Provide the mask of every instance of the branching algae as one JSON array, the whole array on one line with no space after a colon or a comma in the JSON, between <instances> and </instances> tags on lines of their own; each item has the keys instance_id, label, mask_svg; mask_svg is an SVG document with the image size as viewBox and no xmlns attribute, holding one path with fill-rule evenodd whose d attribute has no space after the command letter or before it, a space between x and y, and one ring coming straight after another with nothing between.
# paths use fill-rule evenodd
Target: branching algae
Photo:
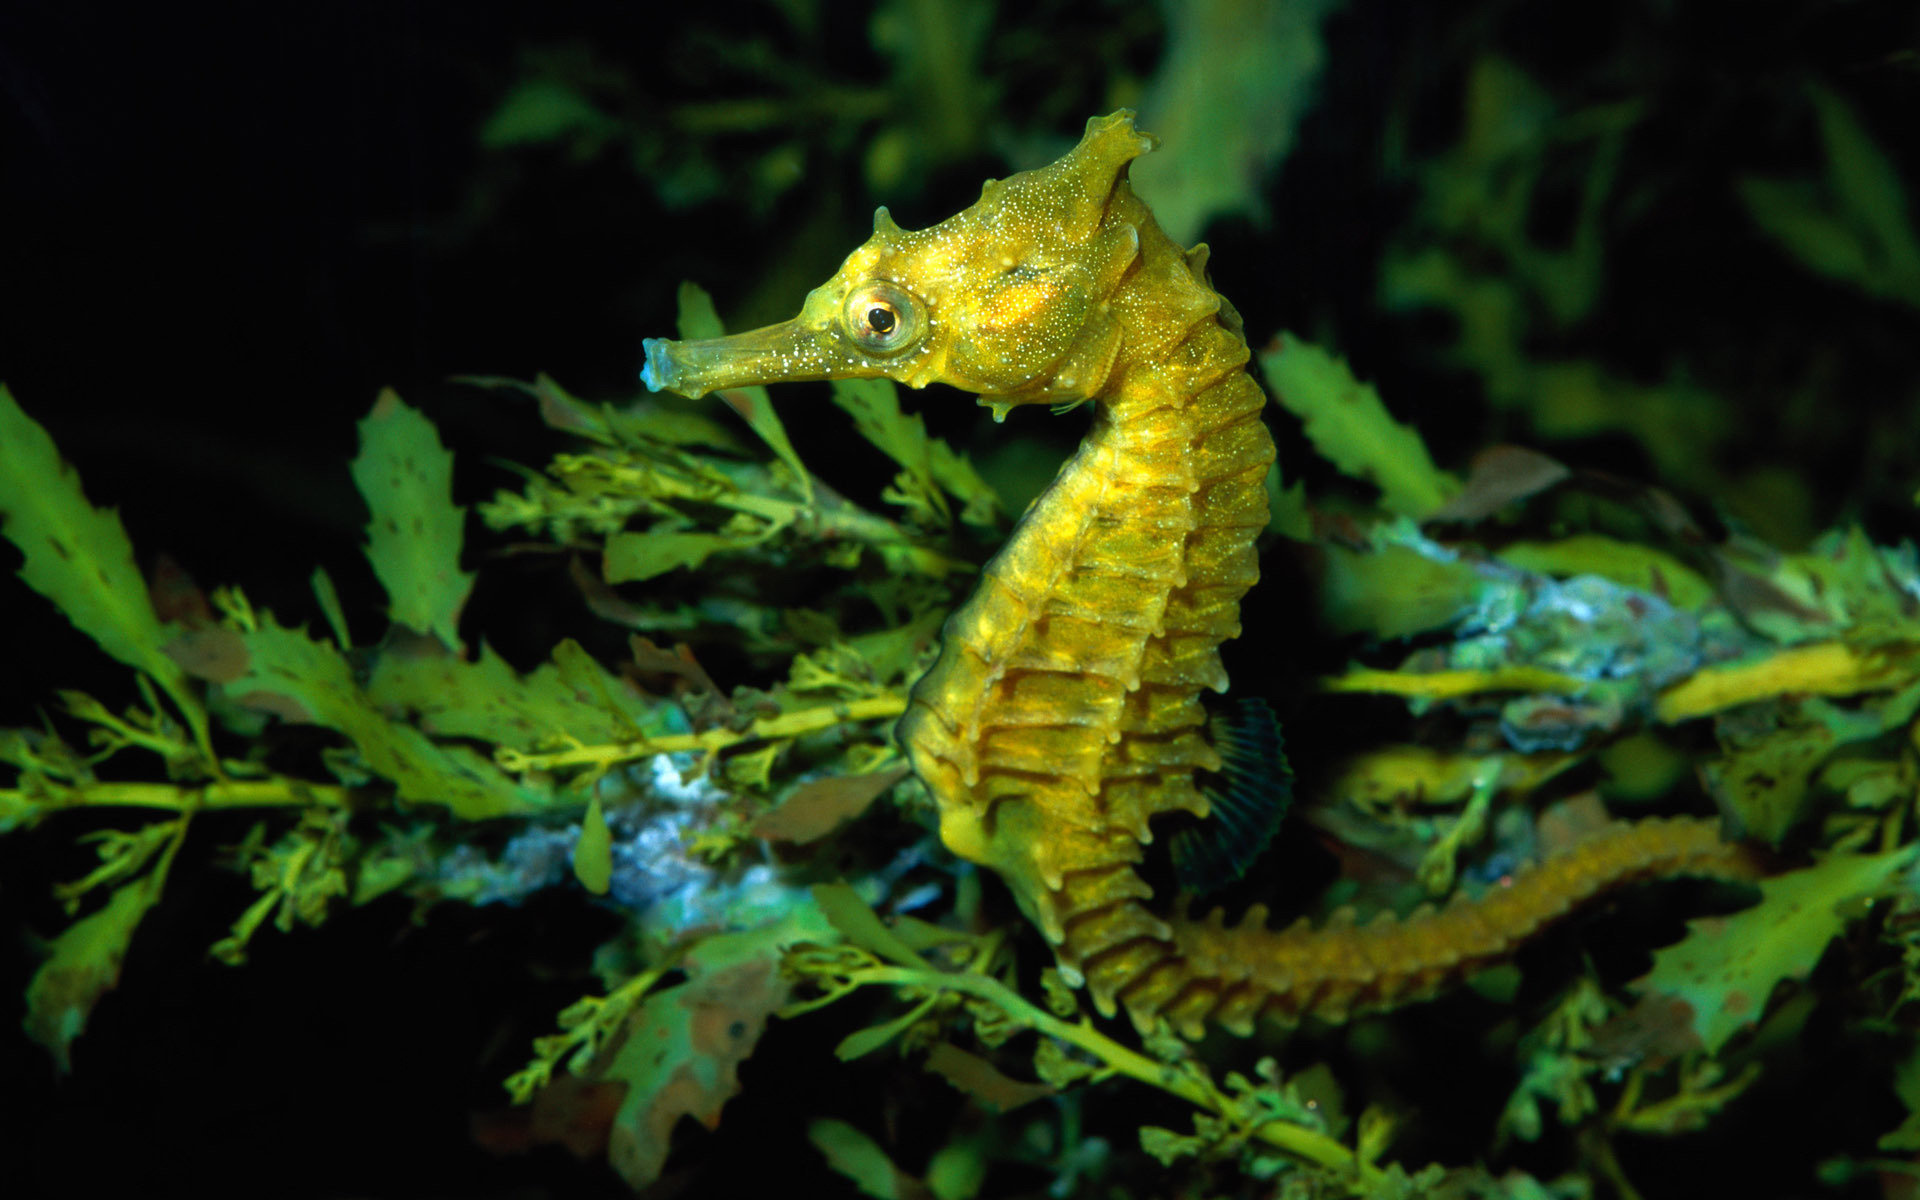
<instances>
[{"instance_id":1,"label":"branching algae","mask_svg":"<svg viewBox=\"0 0 1920 1200\"><path fill-rule=\"evenodd\" d=\"M1809 1006L1771 1006L1878 897L1895 899L1862 952L1860 995L1894 1014L1920 996L1911 842L1920 669L1920 560L1840 530L1798 556L1705 536L1668 497L1508 448L1457 480L1334 357L1284 335L1257 356L1266 384L1341 473L1379 488L1378 508L1330 520L1296 488L1269 512L1272 447L1239 318L1207 281L1205 249L1174 246L1127 182L1127 164L1152 146L1124 112L1097 121L1061 162L988 185L972 208L918 233L886 219L788 324L726 338L697 290L682 293L682 340L648 342L647 383L693 395L719 390L764 449L701 409L586 406L549 380L509 385L584 444L481 507L482 520L599 566L573 575L593 612L633 632L624 661L604 662L570 639L521 672L461 626L469 589L447 454L429 422L388 394L365 422L354 476L370 508L368 558L389 598L390 629L358 643L325 573L313 580L324 635L284 624L233 589L148 588L116 518L89 505L42 430L0 391L0 530L25 555L21 576L135 675L139 702L121 713L76 692L44 729L0 731L0 831L55 829L64 810L101 810L97 867L56 891L73 916L29 988L27 1030L64 1064L198 823L242 822L235 858L259 892L211 952L238 965L256 939L395 891L426 902L511 903L544 888L572 888L628 915L630 933L602 955L606 992L575 1002L506 1084L514 1099L604 1155L637 1188L661 1176L683 1117L715 1126L768 1022L872 994L895 1006L835 1048L842 1061L904 1048L991 1116L950 1131L922 1169L843 1120L816 1119L806 1132L829 1166L875 1194L981 1195L1001 1168L1040 1174L1058 1195L1282 1188L1299 1195L1588 1196L1596 1176L1633 1195L1613 1139L1697 1129L1751 1084ZM1388 1162L1399 1117L1289 1047L1285 1074L1266 1053L1287 1024L1332 1022L1425 998L1498 960L1577 904L1630 881L1677 873L1756 879L1760 901L1658 953L1631 1005L1581 973L1508 1048L1512 1085L1487 1154L1569 1130L1578 1159L1558 1178ZM1292 799L1272 712L1255 699L1226 700L1220 646L1238 635L1267 529L1313 544L1327 629L1373 640L1323 691L1398 697L1414 715L1313 776L1290 817L1349 855L1349 874L1301 924L1276 932L1257 903L1237 922L1187 915L1196 897L1252 870ZM1083 445L976 576L977 547L1000 527L997 498L966 461L901 411L892 381L969 388L994 408L1091 405ZM802 463L760 383L832 378L834 401L898 469L878 512L848 500ZM1510 537L1488 520L1588 489L1645 516L1643 536ZM1697 775L1722 817L1617 821L1577 782L1601 771L1620 797L1666 798L1708 740ZM1191 1132L1105 1119L1090 1101L1117 1075L1191 1105ZM997 872L1055 955L1035 986L1019 969L1025 928L993 922L966 862ZM718 642L762 682L722 689L690 647ZM1894 1090L1920 1112L1920 1054L1903 1040ZM808 607L780 609L757 592L805 571ZM322 752L284 759L267 732L305 729ZM1881 1141L1889 1154L1920 1145L1915 1116ZM896 787L905 819L861 815ZM1266 1040L1191 1045L1215 1026ZM1142 1154L1178 1177L1133 1183ZM1360 924L1348 902L1408 914Z\"/></svg>"}]
</instances>

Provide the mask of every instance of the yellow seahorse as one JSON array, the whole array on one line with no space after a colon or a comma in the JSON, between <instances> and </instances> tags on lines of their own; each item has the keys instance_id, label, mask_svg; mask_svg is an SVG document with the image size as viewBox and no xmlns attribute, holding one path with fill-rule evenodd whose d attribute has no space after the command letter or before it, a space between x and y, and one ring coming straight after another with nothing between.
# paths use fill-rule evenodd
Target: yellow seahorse
<instances>
[{"instance_id":1,"label":"yellow seahorse","mask_svg":"<svg viewBox=\"0 0 1920 1200\"><path fill-rule=\"evenodd\" d=\"M1275 454L1237 313L1208 283L1204 245L1185 252L1169 240L1127 181L1127 163L1154 147L1125 110L1090 121L1080 144L1054 164L986 184L976 204L927 230L903 231L880 209L873 234L787 323L715 340L647 340L645 382L694 397L725 387L807 379L885 376L918 389L934 381L977 392L999 417L1015 404L1095 402L1091 431L984 571L973 596L948 619L937 661L915 686L898 737L939 807L941 839L956 854L996 870L1052 945L1064 976L1086 986L1104 1015L1121 1003L1143 1028L1161 1016L1192 1037L1210 1020L1244 1033L1259 1015L1333 1017L1420 998L1501 954L1578 901L1616 883L1667 873L1743 874L1745 862L1701 821L1617 825L1483 900L1369 925L1269 931L1258 908L1237 927L1150 910L1151 888L1137 872L1154 818L1178 811L1207 819L1211 804L1195 775L1223 768L1199 694L1228 688L1218 647L1239 633L1239 601L1259 576L1253 540L1269 519L1263 480Z\"/></svg>"}]
</instances>

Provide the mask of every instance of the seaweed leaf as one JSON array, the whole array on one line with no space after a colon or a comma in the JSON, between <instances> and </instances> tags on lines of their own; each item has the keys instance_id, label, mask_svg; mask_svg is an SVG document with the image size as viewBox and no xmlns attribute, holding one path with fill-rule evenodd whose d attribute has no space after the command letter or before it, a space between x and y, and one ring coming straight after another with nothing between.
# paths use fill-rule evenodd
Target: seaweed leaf
<instances>
[{"instance_id":1,"label":"seaweed leaf","mask_svg":"<svg viewBox=\"0 0 1920 1200\"><path fill-rule=\"evenodd\" d=\"M1850 918L1861 912L1858 902L1885 890L1896 874L1915 860L1915 845L1876 855L1833 854L1813 867L1761 881L1762 902L1736 915L1689 921L1690 935L1680 943L1656 952L1654 969L1635 985L1644 993L1671 995L1691 1005L1695 1030L1708 1051L1715 1054L1738 1031L1758 1018L1777 983L1805 976Z\"/></svg>"},{"instance_id":2,"label":"seaweed leaf","mask_svg":"<svg viewBox=\"0 0 1920 1200\"><path fill-rule=\"evenodd\" d=\"M489 149L567 141L576 161L592 157L602 145L622 134L623 122L598 108L581 90L558 78L538 76L523 79L512 88L482 125L479 136L481 145Z\"/></svg>"},{"instance_id":3,"label":"seaweed leaf","mask_svg":"<svg viewBox=\"0 0 1920 1200\"><path fill-rule=\"evenodd\" d=\"M871 1053L902 1035L925 1018L939 1000L938 995L925 998L904 1013L879 1024L858 1030L842 1039L835 1048L835 1057L841 1061L851 1061Z\"/></svg>"},{"instance_id":4,"label":"seaweed leaf","mask_svg":"<svg viewBox=\"0 0 1920 1200\"><path fill-rule=\"evenodd\" d=\"M858 775L834 775L802 783L774 809L759 816L750 829L752 837L805 844L825 836L862 813L878 798L902 780L908 772L903 765L886 770Z\"/></svg>"},{"instance_id":5,"label":"seaweed leaf","mask_svg":"<svg viewBox=\"0 0 1920 1200\"><path fill-rule=\"evenodd\" d=\"M593 743L620 741L640 732L662 732L669 707L641 696L635 687L581 654L593 676L585 680L572 678L552 660L521 676L489 646L481 645L477 660L469 661L450 655L410 655L389 649L381 654L366 684L367 698L384 709L412 713L421 729L437 737L466 737L525 751L575 741ZM556 660L568 654L565 641L554 651Z\"/></svg>"},{"instance_id":6,"label":"seaweed leaf","mask_svg":"<svg viewBox=\"0 0 1920 1200\"><path fill-rule=\"evenodd\" d=\"M998 497L965 456L954 452L944 441L927 435L922 416L904 414L900 407L897 387L888 379L832 381L833 403L854 416L859 433L903 468L883 498L906 507L929 526L945 525L952 519L943 491L962 501L961 521L978 526L993 526L999 513Z\"/></svg>"},{"instance_id":7,"label":"seaweed leaf","mask_svg":"<svg viewBox=\"0 0 1920 1200\"><path fill-rule=\"evenodd\" d=\"M920 970L932 970L926 959L889 929L850 885L841 883L815 885L812 890L814 901L830 923L850 942L893 962Z\"/></svg>"},{"instance_id":8,"label":"seaweed leaf","mask_svg":"<svg viewBox=\"0 0 1920 1200\"><path fill-rule=\"evenodd\" d=\"M61 461L50 435L18 406L7 387L0 384L0 531L26 558L18 573L24 582L59 607L69 620L116 660L154 678L178 698L185 693L183 672L162 650L166 637L145 583L134 562L131 544L115 512L88 504L76 473Z\"/></svg>"},{"instance_id":9,"label":"seaweed leaf","mask_svg":"<svg viewBox=\"0 0 1920 1200\"><path fill-rule=\"evenodd\" d=\"M369 415L358 424L362 450L351 464L352 476L370 510L366 553L389 598L389 616L394 622L434 636L449 647L459 649L458 620L476 576L459 568L465 510L451 502L452 454L444 448L432 423L389 390L382 391Z\"/></svg>"},{"instance_id":10,"label":"seaweed leaf","mask_svg":"<svg viewBox=\"0 0 1920 1200\"><path fill-rule=\"evenodd\" d=\"M50 943L49 952L27 987L24 1028L30 1038L51 1051L62 1073L71 1069L70 1051L73 1041L81 1034L92 1011L103 995L117 985L126 953L139 922L160 897L175 854L184 837L188 819L183 816L167 825L169 839L159 862L144 875L116 888L104 907L72 923Z\"/></svg>"},{"instance_id":11,"label":"seaweed leaf","mask_svg":"<svg viewBox=\"0 0 1920 1200\"><path fill-rule=\"evenodd\" d=\"M650 530L645 532L619 532L607 538L603 563L603 575L607 582L615 584L648 580L680 568L698 568L714 553L747 547L761 540L757 535L743 537L703 532Z\"/></svg>"},{"instance_id":12,"label":"seaweed leaf","mask_svg":"<svg viewBox=\"0 0 1920 1200\"><path fill-rule=\"evenodd\" d=\"M885 1152L871 1137L847 1122L822 1117L809 1123L807 1130L809 1139L825 1158L829 1167L851 1181L861 1193L876 1200L917 1200L928 1195L926 1188L895 1165Z\"/></svg>"},{"instance_id":13,"label":"seaweed leaf","mask_svg":"<svg viewBox=\"0 0 1920 1200\"><path fill-rule=\"evenodd\" d=\"M1055 1088L1047 1083L1032 1083L1012 1079L987 1060L943 1041L932 1046L926 1061L927 1069L939 1075L955 1088L967 1094L992 1111L1005 1113L1035 1100L1055 1094Z\"/></svg>"},{"instance_id":14,"label":"seaweed leaf","mask_svg":"<svg viewBox=\"0 0 1920 1200\"><path fill-rule=\"evenodd\" d=\"M1648 546L1595 533L1576 533L1551 540L1511 542L1497 552L1498 559L1524 570L1564 577L1585 574L1597 575L1628 588L1665 597L1677 608L1696 612L1714 599L1713 587L1699 573L1670 554Z\"/></svg>"},{"instance_id":15,"label":"seaweed leaf","mask_svg":"<svg viewBox=\"0 0 1920 1200\"><path fill-rule=\"evenodd\" d=\"M1345 474L1380 487L1383 506L1391 513L1420 520L1439 509L1460 489L1459 480L1435 467L1418 432L1391 419L1374 388L1356 381L1346 364L1314 345L1285 332L1258 355L1267 386L1282 405L1302 419L1305 433L1318 451Z\"/></svg>"},{"instance_id":16,"label":"seaweed leaf","mask_svg":"<svg viewBox=\"0 0 1920 1200\"><path fill-rule=\"evenodd\" d=\"M738 1066L753 1051L769 1017L786 1002L791 987L780 971L783 947L797 941L830 941L831 933L814 906L802 903L777 922L759 928L709 937L695 945L682 961L687 981L647 996L626 1018L625 1035L614 1058L595 1077L627 1084L626 1097L616 1117L609 1145L612 1163L630 1185L639 1189L657 1178L669 1151L671 1131L683 1116L691 1116L711 1128L718 1124L724 1104L739 1090Z\"/></svg>"},{"instance_id":17,"label":"seaweed leaf","mask_svg":"<svg viewBox=\"0 0 1920 1200\"><path fill-rule=\"evenodd\" d=\"M245 673L228 685L228 693L245 705L280 715L285 720L323 725L349 737L367 768L393 782L402 800L445 805L464 820L526 813L545 806L545 793L516 786L489 761L467 747L436 744L417 728L387 719L356 684L351 667L331 644L314 641L302 630L282 627L262 612L257 628L242 634L247 664Z\"/></svg>"},{"instance_id":18,"label":"seaweed leaf","mask_svg":"<svg viewBox=\"0 0 1920 1200\"><path fill-rule=\"evenodd\" d=\"M1655 717L1662 722L1673 723L1754 702L1787 695L1849 696L1901 686L1915 678L1914 662L1920 655L1912 645L1870 652L1839 642L1823 642L1746 655L1703 668L1665 691L1656 702Z\"/></svg>"},{"instance_id":19,"label":"seaweed leaf","mask_svg":"<svg viewBox=\"0 0 1920 1200\"><path fill-rule=\"evenodd\" d=\"M71 1069L71 1045L83 1030L90 1013L102 996L117 984L122 963L136 927L158 896L146 877L116 888L106 906L71 924L51 942L49 957L38 969L27 990L24 1026L28 1036L51 1052L62 1074Z\"/></svg>"},{"instance_id":20,"label":"seaweed leaf","mask_svg":"<svg viewBox=\"0 0 1920 1200\"><path fill-rule=\"evenodd\" d=\"M1810 809L1810 788L1815 774L1838 747L1866 742L1909 723L1920 706L1920 680L1913 680L1900 690L1840 705L1817 697L1786 698L1724 714L1716 720L1723 753L1719 759L1700 763L1700 778L1742 835L1762 839L1777 847Z\"/></svg>"},{"instance_id":21,"label":"seaweed leaf","mask_svg":"<svg viewBox=\"0 0 1920 1200\"><path fill-rule=\"evenodd\" d=\"M1811 777L1839 742L1834 733L1819 724L1796 722L1749 740L1735 741L1723 736L1723 756L1699 764L1700 778L1722 812L1731 814L1738 832L1776 847L1808 813Z\"/></svg>"},{"instance_id":22,"label":"seaweed leaf","mask_svg":"<svg viewBox=\"0 0 1920 1200\"><path fill-rule=\"evenodd\" d=\"M613 866L611 834L602 810L599 796L595 794L589 802L573 852L572 863L576 878L592 894L605 896L610 889Z\"/></svg>"},{"instance_id":23,"label":"seaweed leaf","mask_svg":"<svg viewBox=\"0 0 1920 1200\"><path fill-rule=\"evenodd\" d=\"M1817 87L1810 89L1827 161L1824 188L1817 189L1808 183L1752 177L1739 180L1739 193L1753 221L1814 272L1854 285L1873 295L1920 306L1920 241L1909 218L1906 192L1893 162L1873 141L1849 107L1833 93Z\"/></svg>"},{"instance_id":24,"label":"seaweed leaf","mask_svg":"<svg viewBox=\"0 0 1920 1200\"><path fill-rule=\"evenodd\" d=\"M1163 4L1168 26L1165 55L1140 104L1165 147L1133 165L1134 186L1151 201L1159 224L1181 245L1199 237L1209 219L1244 212L1259 226L1270 218L1261 186L1292 147L1296 127L1313 104L1326 52L1319 25L1337 5L1325 2L1249 4L1234 0Z\"/></svg>"},{"instance_id":25,"label":"seaweed leaf","mask_svg":"<svg viewBox=\"0 0 1920 1200\"><path fill-rule=\"evenodd\" d=\"M1360 633L1383 639L1401 638L1449 625L1466 615L1492 589L1486 577L1468 560L1435 558L1406 545L1386 544L1363 552L1332 542L1324 544L1324 578L1319 593L1321 618L1339 634Z\"/></svg>"}]
</instances>

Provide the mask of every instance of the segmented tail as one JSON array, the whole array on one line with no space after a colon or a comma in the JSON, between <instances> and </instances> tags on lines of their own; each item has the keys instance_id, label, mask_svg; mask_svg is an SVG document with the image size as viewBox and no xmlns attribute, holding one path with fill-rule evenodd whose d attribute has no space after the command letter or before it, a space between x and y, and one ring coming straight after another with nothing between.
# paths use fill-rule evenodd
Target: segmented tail
<instances>
[{"instance_id":1,"label":"segmented tail","mask_svg":"<svg viewBox=\"0 0 1920 1200\"><path fill-rule=\"evenodd\" d=\"M1387 914L1359 926L1350 907L1316 929L1303 920L1280 932L1266 928L1267 909L1256 904L1238 925L1228 927L1219 909L1202 921L1181 914L1166 923L1172 934L1167 940L1143 938L1087 955L1074 952L1071 929L1062 955L1080 962L1097 997L1117 998L1143 1030L1162 1017L1184 1036L1199 1037L1209 1021L1245 1036L1262 1016L1291 1024L1310 1016L1332 1021L1422 1000L1512 952L1516 946L1584 901L1638 880L1687 875L1736 880L1755 878L1759 866L1745 849L1721 841L1714 821L1677 818L1608 824L1570 850L1521 871L1481 897L1456 896L1442 907L1424 906L1402 920Z\"/></svg>"}]
</instances>

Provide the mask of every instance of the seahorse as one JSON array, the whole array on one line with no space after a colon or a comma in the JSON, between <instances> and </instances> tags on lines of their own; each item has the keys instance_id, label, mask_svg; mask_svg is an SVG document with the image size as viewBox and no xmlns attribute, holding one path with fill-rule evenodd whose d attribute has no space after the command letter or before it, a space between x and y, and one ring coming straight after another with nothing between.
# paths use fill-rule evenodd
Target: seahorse
<instances>
[{"instance_id":1,"label":"seahorse","mask_svg":"<svg viewBox=\"0 0 1920 1200\"><path fill-rule=\"evenodd\" d=\"M1237 311L1210 286L1205 244L1184 251L1166 236L1127 180L1128 163L1156 145L1125 109L1090 121L1079 144L1056 163L985 184L977 203L926 230L904 231L880 208L871 237L783 323L715 340L646 340L646 384L696 397L721 388L805 379L886 377L916 389L937 382L978 393L999 420L1015 405L1093 403L1086 438L982 571L974 593L947 619L936 660L913 688L896 736L938 807L941 839L954 854L995 870L1052 946L1061 972L1110 1017L1123 1005L1142 1030L1161 1018L1191 1037L1213 1022L1245 1034L1262 1014L1288 1022L1310 1013L1333 1019L1422 998L1500 956L1585 897L1632 880L1673 873L1743 876L1746 861L1700 820L1618 824L1480 900L1355 927L1350 918L1274 932L1257 906L1236 927L1152 908L1153 889L1139 872L1156 818L1181 811L1205 823L1223 794L1201 782L1226 766L1200 693L1228 689L1219 647L1240 632L1239 602L1259 577L1255 540L1270 518L1263 480L1276 455Z\"/></svg>"}]
</instances>

